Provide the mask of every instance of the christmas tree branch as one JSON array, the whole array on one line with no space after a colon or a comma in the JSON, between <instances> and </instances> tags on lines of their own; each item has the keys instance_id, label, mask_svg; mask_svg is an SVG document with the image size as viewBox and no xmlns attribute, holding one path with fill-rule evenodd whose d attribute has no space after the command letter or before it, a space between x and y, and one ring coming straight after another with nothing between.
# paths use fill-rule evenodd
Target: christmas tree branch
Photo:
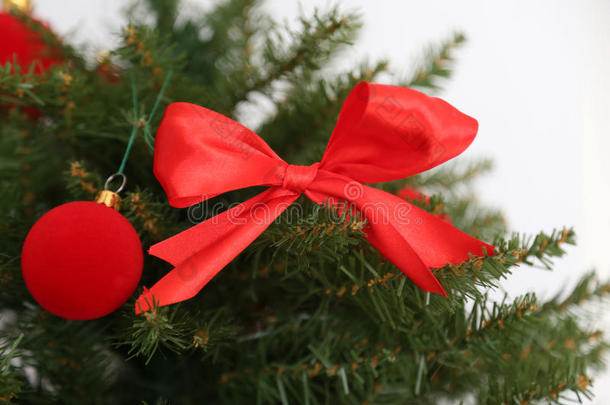
<instances>
[{"instance_id":1,"label":"christmas tree branch","mask_svg":"<svg viewBox=\"0 0 610 405\"><path fill-rule=\"evenodd\" d=\"M400 85L408 87L420 88L434 90L440 90L439 79L447 79L452 72L451 65L454 61L452 51L456 48L460 46L467 40L463 33L455 32L451 38L445 41L437 47L431 47L427 52L422 63L416 70L412 77Z\"/></svg>"}]
</instances>

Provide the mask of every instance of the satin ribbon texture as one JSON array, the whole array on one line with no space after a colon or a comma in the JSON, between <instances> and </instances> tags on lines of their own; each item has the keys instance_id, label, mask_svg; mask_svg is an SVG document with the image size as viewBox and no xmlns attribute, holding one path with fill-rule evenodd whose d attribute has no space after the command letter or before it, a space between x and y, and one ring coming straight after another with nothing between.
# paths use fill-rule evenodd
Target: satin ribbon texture
<instances>
[{"instance_id":1,"label":"satin ribbon texture","mask_svg":"<svg viewBox=\"0 0 610 405\"><path fill-rule=\"evenodd\" d=\"M210 110L188 103L173 103L168 106L156 135L153 171L166 192L171 207L185 208L219 194L252 186L269 186L267 190L244 202L151 247L149 253L171 263L175 268L137 299L135 311L148 310L153 297L162 306L186 300L194 296L223 268L253 241L292 203L303 193L315 203L348 203L352 209L357 209L367 221L365 231L367 241L423 290L446 295L443 287L429 269L468 260L470 255L493 254L493 247L469 236L438 218L396 196L362 184L398 180L430 169L462 153L474 140L478 127L477 121L459 111L446 102L407 88L361 82L348 95L340 112L338 120L321 161L310 166L299 166L286 163L256 134L233 120Z\"/></svg>"}]
</instances>

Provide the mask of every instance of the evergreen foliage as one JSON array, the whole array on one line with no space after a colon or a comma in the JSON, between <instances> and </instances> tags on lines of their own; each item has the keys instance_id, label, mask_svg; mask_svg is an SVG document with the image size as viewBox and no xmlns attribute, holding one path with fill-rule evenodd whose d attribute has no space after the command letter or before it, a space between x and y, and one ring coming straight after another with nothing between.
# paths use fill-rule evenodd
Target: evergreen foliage
<instances>
[{"instance_id":1,"label":"evergreen foliage","mask_svg":"<svg viewBox=\"0 0 610 405\"><path fill-rule=\"evenodd\" d=\"M499 254L433 270L448 293L448 298L423 292L365 242L361 217L340 215L334 206L318 206L301 197L298 210L289 210L195 297L188 301L135 315L133 309L136 294L118 311L102 319L85 322L62 320L41 309L31 298L20 275L20 250L26 234L37 218L55 206L73 200L91 200L109 175L117 171L134 124L139 131L125 170L128 182L121 211L137 229L145 248L211 216L214 207L246 200L255 190L240 190L214 198L211 202L183 210L171 209L151 170L153 137L167 103L185 100L240 119L240 107L262 96L276 106L256 130L284 160L294 164L310 164L320 159L344 98L358 81L374 81L384 72L398 84L429 92L438 91L451 72L455 49L466 40L459 32L428 51L410 79L395 78L387 61L361 64L349 72L336 73L324 68L347 46L351 46L361 24L358 16L335 8L300 18L296 31L279 26L261 11L258 0L223 0L206 11L179 18L178 0L149 0L131 8L132 23L122 31L122 45L94 63L60 41L67 60L39 76L10 63L0 67L0 403L235 404L395 404L473 401L483 404L567 403L574 396L591 396L591 371L602 367L602 354L608 345L601 332L590 328L590 316L581 308L608 295L610 286L589 273L571 290L545 301L530 293L494 302L489 296L511 272L535 265L552 269L552 259L562 257L565 245L575 243L574 231L568 228L535 235L509 235L501 213L480 206L471 192L471 181L492 168L489 161L453 163L408 179L375 186L393 193L405 185L432 193L430 200L412 202L435 214L449 214L453 225L496 246ZM169 264L147 255L141 286L150 286L170 270ZM155 115L155 102L166 80L168 84ZM39 120L25 111L38 110Z\"/></svg>"}]
</instances>

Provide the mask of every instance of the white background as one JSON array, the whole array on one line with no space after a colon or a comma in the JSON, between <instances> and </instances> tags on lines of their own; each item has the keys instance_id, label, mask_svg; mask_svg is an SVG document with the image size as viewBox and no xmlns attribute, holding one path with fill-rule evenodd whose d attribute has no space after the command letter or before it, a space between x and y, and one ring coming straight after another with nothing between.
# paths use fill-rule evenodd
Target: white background
<instances>
[{"instance_id":1,"label":"white background","mask_svg":"<svg viewBox=\"0 0 610 405\"><path fill-rule=\"evenodd\" d=\"M440 95L461 110L479 119L480 131L474 143L459 159L487 156L494 158L497 165L495 172L477 184L481 201L504 210L508 217L511 230L532 233L566 225L575 227L580 245L569 249L569 255L558 262L554 273L532 268L520 268L504 285L512 296L533 290L544 297L562 290L585 271L595 267L604 278L610 276L608 257L610 222L610 163L606 155L610 152L610 2L602 0L565 1L561 0L500 2L435 0L426 2L345 0L342 6L362 12L365 25L356 47L345 53L339 66L348 67L363 59L389 58L394 71L407 75L427 44L448 38L455 29L464 30L470 41L457 53L458 61L455 74ZM120 11L125 3L117 0L37 0L34 12L74 43L90 42L97 51L111 47L123 22ZM278 19L293 22L301 7L307 15L315 6L327 7L330 1L310 0L301 6L295 1L269 0L264 7ZM610 374L596 378L596 404L610 404ZM210 3L198 0L204 8Z\"/></svg>"}]
</instances>

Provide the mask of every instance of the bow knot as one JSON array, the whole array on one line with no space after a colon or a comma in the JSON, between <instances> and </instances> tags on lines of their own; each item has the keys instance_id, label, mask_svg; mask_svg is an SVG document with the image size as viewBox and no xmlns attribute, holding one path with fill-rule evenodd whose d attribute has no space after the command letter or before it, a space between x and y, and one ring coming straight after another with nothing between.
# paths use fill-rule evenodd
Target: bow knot
<instances>
[{"instance_id":1,"label":"bow knot","mask_svg":"<svg viewBox=\"0 0 610 405\"><path fill-rule=\"evenodd\" d=\"M289 164L285 167L285 171L283 180L282 187L302 194L308 188L315 178L318 172L319 162L309 166L293 165Z\"/></svg>"},{"instance_id":2,"label":"bow knot","mask_svg":"<svg viewBox=\"0 0 610 405\"><path fill-rule=\"evenodd\" d=\"M149 253L167 261L176 267L138 300L138 308L148 309L147 298L152 295L161 306L191 298L255 239L289 206L303 193L315 203L350 201L366 221L366 240L424 291L446 294L442 286L429 269L467 260L472 255L493 254L493 247L469 236L436 217L399 197L365 185L402 179L432 168L461 153L474 139L478 126L476 120L462 113L444 101L406 88L360 82L347 97L321 161L310 166L291 165L282 160L258 135L234 121L210 110L187 103L173 103L168 106L155 138L154 171L174 207L187 207L215 195L252 186L270 186L267 190L216 216L151 247Z\"/></svg>"}]
</instances>

